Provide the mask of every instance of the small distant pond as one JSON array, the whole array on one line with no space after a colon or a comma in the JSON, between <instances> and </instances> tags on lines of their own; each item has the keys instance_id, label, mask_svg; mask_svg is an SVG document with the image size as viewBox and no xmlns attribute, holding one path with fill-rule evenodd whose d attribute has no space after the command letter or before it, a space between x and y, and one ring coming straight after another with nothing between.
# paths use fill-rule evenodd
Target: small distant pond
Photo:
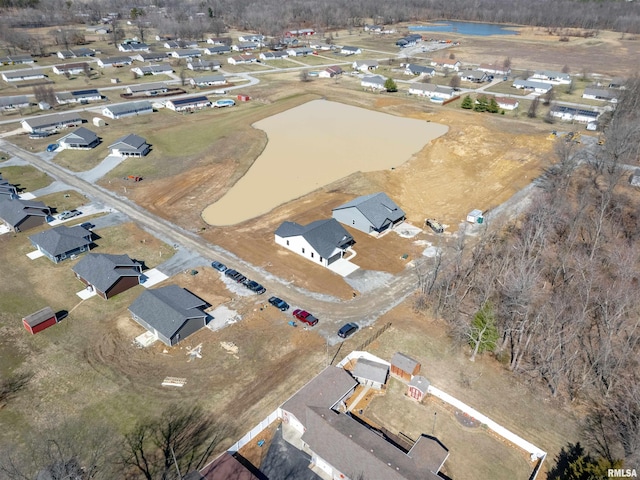
<instances>
[{"instance_id":1,"label":"small distant pond","mask_svg":"<svg viewBox=\"0 0 640 480\"><path fill-rule=\"evenodd\" d=\"M411 26L408 27L410 31L419 31L448 32L457 33L463 35L488 36L495 35L515 35L519 34L516 30L512 30L507 26L496 24L450 21L440 22L429 25Z\"/></svg>"}]
</instances>

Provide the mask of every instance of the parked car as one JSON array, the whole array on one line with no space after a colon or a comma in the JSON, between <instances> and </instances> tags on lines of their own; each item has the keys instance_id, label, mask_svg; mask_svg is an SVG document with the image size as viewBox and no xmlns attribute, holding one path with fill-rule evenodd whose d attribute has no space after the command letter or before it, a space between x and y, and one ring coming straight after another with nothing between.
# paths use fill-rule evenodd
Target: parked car
<instances>
[{"instance_id":1,"label":"parked car","mask_svg":"<svg viewBox=\"0 0 640 480\"><path fill-rule=\"evenodd\" d=\"M228 269L224 272L226 276L227 276L239 283L243 283L246 279L246 277L239 272L235 270L231 269Z\"/></svg>"},{"instance_id":2,"label":"parked car","mask_svg":"<svg viewBox=\"0 0 640 480\"><path fill-rule=\"evenodd\" d=\"M436 233L443 233L444 231L444 227L437 221L433 219L427 219L425 223L428 226Z\"/></svg>"},{"instance_id":3,"label":"parked car","mask_svg":"<svg viewBox=\"0 0 640 480\"><path fill-rule=\"evenodd\" d=\"M286 311L290 308L289 304L283 300L277 297L273 296L268 299L269 303L282 311Z\"/></svg>"},{"instance_id":4,"label":"parked car","mask_svg":"<svg viewBox=\"0 0 640 480\"><path fill-rule=\"evenodd\" d=\"M227 267L223 264L222 263L217 261L213 261L211 264L212 267L220 272L225 272L226 269L227 271Z\"/></svg>"},{"instance_id":5,"label":"parked car","mask_svg":"<svg viewBox=\"0 0 640 480\"><path fill-rule=\"evenodd\" d=\"M339 329L338 334L339 337L343 338L347 338L356 332L359 328L357 324L353 323L347 323Z\"/></svg>"},{"instance_id":6,"label":"parked car","mask_svg":"<svg viewBox=\"0 0 640 480\"><path fill-rule=\"evenodd\" d=\"M307 324L311 326L315 326L318 322L318 319L310 313L304 310L298 309L293 311L293 316L302 322Z\"/></svg>"},{"instance_id":7,"label":"parked car","mask_svg":"<svg viewBox=\"0 0 640 480\"><path fill-rule=\"evenodd\" d=\"M266 292L266 289L260 284L259 283L252 280L247 280L243 283L248 289L258 294L262 294Z\"/></svg>"},{"instance_id":8,"label":"parked car","mask_svg":"<svg viewBox=\"0 0 640 480\"><path fill-rule=\"evenodd\" d=\"M53 144L49 144L47 147L47 152L54 152L59 146L59 145L55 143Z\"/></svg>"},{"instance_id":9,"label":"parked car","mask_svg":"<svg viewBox=\"0 0 640 480\"><path fill-rule=\"evenodd\" d=\"M90 231L96 226L90 222L85 222L81 224L80 223L80 227Z\"/></svg>"},{"instance_id":10,"label":"parked car","mask_svg":"<svg viewBox=\"0 0 640 480\"><path fill-rule=\"evenodd\" d=\"M65 220L78 216L82 214L83 213L79 211L74 209L75 210L68 211L64 211L58 215L58 219L61 220Z\"/></svg>"}]
</instances>

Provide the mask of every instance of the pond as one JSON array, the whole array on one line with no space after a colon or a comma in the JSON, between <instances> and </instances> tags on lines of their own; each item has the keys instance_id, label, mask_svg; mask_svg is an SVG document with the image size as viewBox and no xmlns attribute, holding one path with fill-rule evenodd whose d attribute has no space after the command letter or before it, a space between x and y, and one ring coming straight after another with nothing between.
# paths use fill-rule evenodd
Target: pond
<instances>
[{"instance_id":1,"label":"pond","mask_svg":"<svg viewBox=\"0 0 640 480\"><path fill-rule=\"evenodd\" d=\"M431 25L411 26L408 27L410 31L415 31L448 32L457 33L463 35L481 36L502 35L519 35L518 31L509 29L509 26L495 24L468 22L447 21L445 22L438 22Z\"/></svg>"},{"instance_id":2,"label":"pond","mask_svg":"<svg viewBox=\"0 0 640 480\"><path fill-rule=\"evenodd\" d=\"M253 127L265 131L268 141L266 148L243 177L217 202L205 208L202 214L203 220L212 225L232 225L261 215L284 203L302 196L358 171L367 172L387 169L401 165L421 150L432 140L446 133L449 128L445 125L414 119L405 118L325 100L315 100L255 123Z\"/></svg>"}]
</instances>

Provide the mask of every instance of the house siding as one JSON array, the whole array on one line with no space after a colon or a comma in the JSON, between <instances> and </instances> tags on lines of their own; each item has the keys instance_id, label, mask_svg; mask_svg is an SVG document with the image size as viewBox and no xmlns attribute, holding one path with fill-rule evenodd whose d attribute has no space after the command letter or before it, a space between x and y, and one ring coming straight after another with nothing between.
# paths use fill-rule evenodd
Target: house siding
<instances>
[{"instance_id":1,"label":"house siding","mask_svg":"<svg viewBox=\"0 0 640 480\"><path fill-rule=\"evenodd\" d=\"M355 207L351 207L334 211L332 216L340 223L351 227L363 232L368 233L374 230L368 219Z\"/></svg>"},{"instance_id":2,"label":"house siding","mask_svg":"<svg viewBox=\"0 0 640 480\"><path fill-rule=\"evenodd\" d=\"M28 331L32 334L38 333L56 324L58 319L54 316L32 327L28 325L28 323L23 319L23 324Z\"/></svg>"},{"instance_id":3,"label":"house siding","mask_svg":"<svg viewBox=\"0 0 640 480\"><path fill-rule=\"evenodd\" d=\"M103 298L108 299L113 297L139 284L139 277L122 277L109 289L105 292Z\"/></svg>"},{"instance_id":4,"label":"house siding","mask_svg":"<svg viewBox=\"0 0 640 480\"><path fill-rule=\"evenodd\" d=\"M204 326L206 326L206 321L201 318L196 318L192 319L188 319L185 323L171 339L171 346L175 345L186 338L194 333Z\"/></svg>"},{"instance_id":5,"label":"house siding","mask_svg":"<svg viewBox=\"0 0 640 480\"><path fill-rule=\"evenodd\" d=\"M275 235L275 243L284 247L299 255L320 265L327 266L333 261L335 261L335 255L328 259L321 257L309 244L302 236L287 237L285 238ZM339 259L341 256L340 251L337 255Z\"/></svg>"},{"instance_id":6,"label":"house siding","mask_svg":"<svg viewBox=\"0 0 640 480\"><path fill-rule=\"evenodd\" d=\"M28 216L21 222L15 226L14 231L18 232L28 230L35 227L40 226L46 223L46 217L42 216Z\"/></svg>"},{"instance_id":7,"label":"house siding","mask_svg":"<svg viewBox=\"0 0 640 480\"><path fill-rule=\"evenodd\" d=\"M168 346L172 346L171 339L170 339L163 335L159 332L153 327L141 318L132 313L132 319L135 321L148 331L152 333L161 341Z\"/></svg>"}]
</instances>

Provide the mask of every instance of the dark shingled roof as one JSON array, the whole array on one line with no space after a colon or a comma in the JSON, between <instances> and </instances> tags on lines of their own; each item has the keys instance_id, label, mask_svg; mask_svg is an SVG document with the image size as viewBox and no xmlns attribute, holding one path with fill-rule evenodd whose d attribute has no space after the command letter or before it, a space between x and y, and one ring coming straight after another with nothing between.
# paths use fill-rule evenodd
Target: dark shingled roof
<instances>
[{"instance_id":1,"label":"dark shingled roof","mask_svg":"<svg viewBox=\"0 0 640 480\"><path fill-rule=\"evenodd\" d=\"M369 221L374 228L379 229L389 220L395 222L405 217L405 212L401 209L383 192L376 193L359 197L334 209L334 211L353 207L357 208Z\"/></svg>"},{"instance_id":2,"label":"dark shingled roof","mask_svg":"<svg viewBox=\"0 0 640 480\"><path fill-rule=\"evenodd\" d=\"M341 368L333 366L328 366L294 395L282 405L282 409L293 414L300 421L304 423L308 406L313 406L329 408L333 406L355 387L358 383L348 372Z\"/></svg>"},{"instance_id":3,"label":"dark shingled roof","mask_svg":"<svg viewBox=\"0 0 640 480\"><path fill-rule=\"evenodd\" d=\"M61 138L58 142L75 143L79 143L90 144L98 139L98 137L95 133L85 127L81 127L76 130Z\"/></svg>"},{"instance_id":4,"label":"dark shingled roof","mask_svg":"<svg viewBox=\"0 0 640 480\"><path fill-rule=\"evenodd\" d=\"M341 248L346 244L353 243L353 238L335 219L331 219L319 220L303 226L293 222L284 222L275 232L276 235L283 238L302 235L308 243L317 251L319 255L326 258L330 257L336 248Z\"/></svg>"},{"instance_id":5,"label":"dark shingled roof","mask_svg":"<svg viewBox=\"0 0 640 480\"><path fill-rule=\"evenodd\" d=\"M12 199L8 197L0 197L0 219L4 220L9 225L14 228L28 217L31 216L38 216L45 217L50 215L50 209L42 202L17 199Z\"/></svg>"},{"instance_id":6,"label":"dark shingled roof","mask_svg":"<svg viewBox=\"0 0 640 480\"><path fill-rule=\"evenodd\" d=\"M83 279L88 282L101 292L105 292L111 288L121 277L131 277L135 276L140 277L141 273L141 265L137 262L133 261L128 255L114 255L108 254L90 253L81 259L72 269L76 273Z\"/></svg>"},{"instance_id":7,"label":"dark shingled roof","mask_svg":"<svg viewBox=\"0 0 640 480\"><path fill-rule=\"evenodd\" d=\"M40 310L29 315L24 317L23 319L30 327L34 327L48 320L56 315L51 307L47 306Z\"/></svg>"},{"instance_id":8,"label":"dark shingled roof","mask_svg":"<svg viewBox=\"0 0 640 480\"><path fill-rule=\"evenodd\" d=\"M120 138L113 144L109 146L110 150L116 147L120 150L139 150L143 149L146 144L145 139L137 135L133 134L129 134Z\"/></svg>"},{"instance_id":9,"label":"dark shingled roof","mask_svg":"<svg viewBox=\"0 0 640 480\"><path fill-rule=\"evenodd\" d=\"M91 233L84 228L78 225L70 227L63 225L58 226L30 236L29 239L36 245L53 256L57 256L91 244Z\"/></svg>"},{"instance_id":10,"label":"dark shingled roof","mask_svg":"<svg viewBox=\"0 0 640 480\"><path fill-rule=\"evenodd\" d=\"M349 476L360 474L365 478L391 480L441 480L437 473L449 454L447 450L439 441L422 435L408 454L398 448L373 431L347 415L336 412L327 408L310 407L307 409L306 430L301 438L316 454L327 461L337 469Z\"/></svg>"},{"instance_id":11,"label":"dark shingled roof","mask_svg":"<svg viewBox=\"0 0 640 480\"><path fill-rule=\"evenodd\" d=\"M206 302L188 291L176 285L171 285L163 287L144 291L129 307L129 311L146 322L168 338L172 338L177 331L182 327L187 320L194 318L204 318L208 315L203 311L207 306Z\"/></svg>"}]
</instances>

